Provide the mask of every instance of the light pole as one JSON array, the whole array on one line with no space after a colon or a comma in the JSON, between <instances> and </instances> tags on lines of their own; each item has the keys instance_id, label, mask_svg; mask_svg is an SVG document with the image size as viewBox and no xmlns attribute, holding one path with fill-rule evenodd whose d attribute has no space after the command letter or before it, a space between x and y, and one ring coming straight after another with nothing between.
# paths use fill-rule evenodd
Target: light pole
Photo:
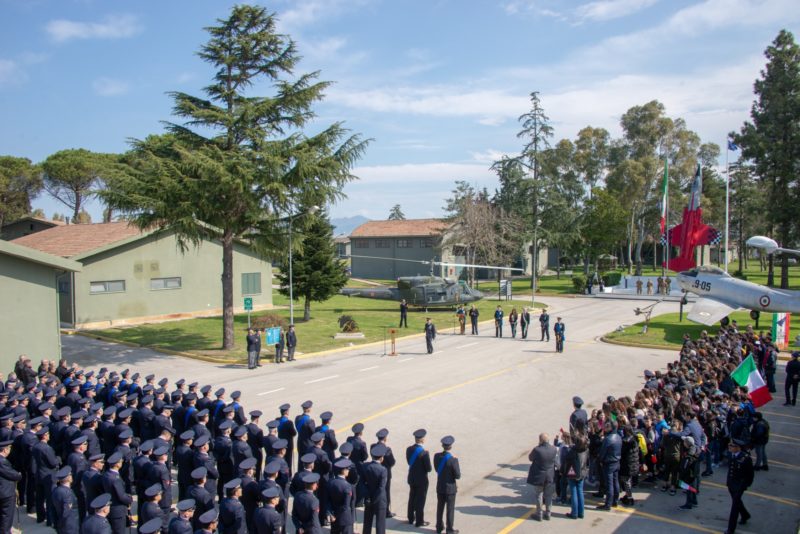
<instances>
[{"instance_id":1,"label":"light pole","mask_svg":"<svg viewBox=\"0 0 800 534\"><path fill-rule=\"evenodd\" d=\"M288 216L288 234L289 254L288 258L289 262L289 288L290 310L290 325L294 325L294 314L293 291L293 270L292 263L293 259L292 240L292 223L295 218L305 213L312 214L316 213L320 208L317 206L310 206L305 212L301 211Z\"/></svg>"},{"instance_id":2,"label":"light pole","mask_svg":"<svg viewBox=\"0 0 800 534\"><path fill-rule=\"evenodd\" d=\"M537 233L539 224L541 224L541 219L536 219L534 226L534 232L532 248L532 308L535 308L536 277L537 269L537 254L538 250L537 243Z\"/></svg>"}]
</instances>

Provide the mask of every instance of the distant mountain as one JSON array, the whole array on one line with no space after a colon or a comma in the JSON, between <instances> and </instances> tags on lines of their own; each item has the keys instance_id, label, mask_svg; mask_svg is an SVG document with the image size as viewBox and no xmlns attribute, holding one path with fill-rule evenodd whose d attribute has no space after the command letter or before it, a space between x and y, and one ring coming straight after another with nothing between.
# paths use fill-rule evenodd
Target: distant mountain
<instances>
[{"instance_id":1,"label":"distant mountain","mask_svg":"<svg viewBox=\"0 0 800 534\"><path fill-rule=\"evenodd\" d=\"M359 215L349 217L331 219L331 223L334 228L334 235L350 235L355 228L370 220L366 217Z\"/></svg>"}]
</instances>

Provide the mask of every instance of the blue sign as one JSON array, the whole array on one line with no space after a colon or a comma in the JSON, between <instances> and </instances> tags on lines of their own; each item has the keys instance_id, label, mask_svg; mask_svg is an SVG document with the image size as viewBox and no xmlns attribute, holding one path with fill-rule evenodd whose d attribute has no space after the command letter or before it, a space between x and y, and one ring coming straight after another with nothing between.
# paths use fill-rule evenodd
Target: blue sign
<instances>
[{"instance_id":1,"label":"blue sign","mask_svg":"<svg viewBox=\"0 0 800 534\"><path fill-rule=\"evenodd\" d=\"M274 345L280 342L280 328L278 327L268 328L266 335L266 345Z\"/></svg>"}]
</instances>

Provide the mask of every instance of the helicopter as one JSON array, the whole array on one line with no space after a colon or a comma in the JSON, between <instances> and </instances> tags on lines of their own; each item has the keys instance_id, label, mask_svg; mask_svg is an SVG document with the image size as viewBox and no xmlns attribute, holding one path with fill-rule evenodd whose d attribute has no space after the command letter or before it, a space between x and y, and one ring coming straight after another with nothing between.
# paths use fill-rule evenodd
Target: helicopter
<instances>
[{"instance_id":1,"label":"helicopter","mask_svg":"<svg viewBox=\"0 0 800 534\"><path fill-rule=\"evenodd\" d=\"M469 286L465 281L449 277L431 276L410 276L397 278L397 287L343 288L339 293L343 295L375 299L398 301L404 300L410 305L424 308L441 307L449 307L477 301L483 298L482 292ZM430 265L432 271L435 265L442 265L454 267L468 267L516 271L523 271L523 269L491 266L419 260L390 259L394 261L404 261ZM354 257L383 260L389 259L369 256L349 256Z\"/></svg>"}]
</instances>

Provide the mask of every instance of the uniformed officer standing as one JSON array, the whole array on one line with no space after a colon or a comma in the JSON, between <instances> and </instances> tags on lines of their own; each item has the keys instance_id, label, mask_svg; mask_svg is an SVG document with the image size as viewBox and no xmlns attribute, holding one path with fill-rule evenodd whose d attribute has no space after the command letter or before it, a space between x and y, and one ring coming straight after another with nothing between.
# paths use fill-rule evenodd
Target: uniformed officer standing
<instances>
[{"instance_id":1,"label":"uniformed officer standing","mask_svg":"<svg viewBox=\"0 0 800 534\"><path fill-rule=\"evenodd\" d=\"M297 344L297 338L294 325L292 323L289 328L286 334L287 357L287 361L295 361L295 356L294 356Z\"/></svg>"},{"instance_id":2,"label":"uniformed officer standing","mask_svg":"<svg viewBox=\"0 0 800 534\"><path fill-rule=\"evenodd\" d=\"M224 487L226 497L220 501L219 508L219 534L247 534L247 528L244 508L239 498L242 496L241 479L235 478L226 483Z\"/></svg>"},{"instance_id":3,"label":"uniformed officer standing","mask_svg":"<svg viewBox=\"0 0 800 534\"><path fill-rule=\"evenodd\" d=\"M140 524L143 525L154 519L159 519L161 529L166 525L166 515L162 510L160 503L163 496L163 491L160 484L153 484L145 490L145 501L141 507L141 512L138 518Z\"/></svg>"},{"instance_id":4,"label":"uniformed officer standing","mask_svg":"<svg viewBox=\"0 0 800 534\"><path fill-rule=\"evenodd\" d=\"M111 508L107 517L110 524L113 534L124 534L127 524L128 517L130 512L129 508L133 501L130 495L126 493L124 483L119 474L119 470L122 466L123 460L122 454L114 453L107 459L107 471L102 476L102 483L104 492L110 494L111 498Z\"/></svg>"},{"instance_id":5,"label":"uniformed officer standing","mask_svg":"<svg viewBox=\"0 0 800 534\"><path fill-rule=\"evenodd\" d=\"M330 481L328 486L329 514L331 518L331 534L353 534L354 523L353 510L353 502L354 496L353 487L347 479L350 470L353 466L352 462L348 459L344 458L337 461L334 465L336 476Z\"/></svg>"},{"instance_id":6,"label":"uniformed officer standing","mask_svg":"<svg viewBox=\"0 0 800 534\"><path fill-rule=\"evenodd\" d=\"M295 448L294 443L294 438L297 434L297 430L288 416L291 405L286 403L279 407L280 414L277 419L278 423L277 434L279 438L287 441L285 459L291 471L293 463L293 453ZM267 451L268 455L271 451Z\"/></svg>"},{"instance_id":7,"label":"uniformed officer standing","mask_svg":"<svg viewBox=\"0 0 800 534\"><path fill-rule=\"evenodd\" d=\"M319 513L320 505L318 499L314 496L314 492L317 488L320 477L318 473L306 472L301 474L301 480L304 485L304 489L295 494L291 517L295 528L299 531L302 529L303 534L322 534L322 529L319 520Z\"/></svg>"},{"instance_id":8,"label":"uniformed officer standing","mask_svg":"<svg viewBox=\"0 0 800 534\"><path fill-rule=\"evenodd\" d=\"M263 432L259 426L259 420L262 415L261 410L254 410L249 412L250 417L250 421L246 426L248 436L247 443L251 450L252 457L256 460L256 464L254 476L256 480L260 479L263 463L264 456L263 452L264 440Z\"/></svg>"},{"instance_id":9,"label":"uniformed officer standing","mask_svg":"<svg viewBox=\"0 0 800 534\"><path fill-rule=\"evenodd\" d=\"M498 305L494 313L495 327L496 331L495 332L495 337L503 337L503 317L504 315L501 306Z\"/></svg>"},{"instance_id":10,"label":"uniformed officer standing","mask_svg":"<svg viewBox=\"0 0 800 534\"><path fill-rule=\"evenodd\" d=\"M325 411L320 416L322 424L318 427L316 431L324 435L322 450L326 452L330 461L333 462L338 448L338 442L336 438L335 430L329 425L333 417L333 413L329 411Z\"/></svg>"},{"instance_id":11,"label":"uniformed officer standing","mask_svg":"<svg viewBox=\"0 0 800 534\"><path fill-rule=\"evenodd\" d=\"M107 493L103 493L90 502L89 506L94 512L88 515L81 528L81 534L109 534L112 532L110 524L107 518L110 512L111 495Z\"/></svg>"},{"instance_id":12,"label":"uniformed officer standing","mask_svg":"<svg viewBox=\"0 0 800 534\"><path fill-rule=\"evenodd\" d=\"M384 445L386 449L382 462L382 466L387 469L386 496L387 505L386 508L386 518L393 518L396 514L391 511L391 494L392 470L396 463L396 461L391 448L387 443L389 431L385 428L381 428L376 434L379 443Z\"/></svg>"},{"instance_id":13,"label":"uniformed officer standing","mask_svg":"<svg viewBox=\"0 0 800 534\"><path fill-rule=\"evenodd\" d=\"M5 533L10 532L13 520L13 516L16 503L16 490L17 482L22 479L22 474L14 469L8 459L13 441L4 441L0 443L0 532Z\"/></svg>"},{"instance_id":14,"label":"uniformed officer standing","mask_svg":"<svg viewBox=\"0 0 800 534\"><path fill-rule=\"evenodd\" d=\"M573 433L577 431L586 430L588 421L588 413L581 407L584 403L580 397L576 396L572 398L574 410L570 416L569 422L570 428L570 432Z\"/></svg>"},{"instance_id":15,"label":"uniformed officer standing","mask_svg":"<svg viewBox=\"0 0 800 534\"><path fill-rule=\"evenodd\" d=\"M363 534L371 534L374 521L376 534L384 534L386 530L386 518L388 507L386 487L387 489L388 474L386 469L382 464L388 448L382 443L377 443L371 447L370 452L373 461L364 464L362 468L362 477L365 489L365 504Z\"/></svg>"},{"instance_id":16,"label":"uniformed officer standing","mask_svg":"<svg viewBox=\"0 0 800 534\"><path fill-rule=\"evenodd\" d=\"M446 534L455 534L460 531L453 528L457 485L456 481L461 477L458 459L450 452L455 439L451 436L446 436L440 440L444 451L434 454L433 464L437 473L437 514L436 531L440 533L445 531L445 523L442 518L446 507Z\"/></svg>"},{"instance_id":17,"label":"uniformed officer standing","mask_svg":"<svg viewBox=\"0 0 800 534\"><path fill-rule=\"evenodd\" d=\"M36 433L39 441L32 449L35 468L36 484L36 510L37 522L47 521L47 526L52 526L52 503L50 499L55 483L54 475L59 468L61 463L54 450L48 443L50 435L48 427L43 427Z\"/></svg>"},{"instance_id":18,"label":"uniformed officer standing","mask_svg":"<svg viewBox=\"0 0 800 534\"><path fill-rule=\"evenodd\" d=\"M423 446L427 432L422 428L413 433L415 440L415 444L408 447L406 451L406 456L409 467L407 480L410 488L408 503L407 515L409 523L421 528L430 524L424 520L424 510L429 483L428 474L432 469L430 456Z\"/></svg>"},{"instance_id":19,"label":"uniformed officer standing","mask_svg":"<svg viewBox=\"0 0 800 534\"><path fill-rule=\"evenodd\" d=\"M195 507L195 501L192 499L185 499L177 502L177 516L170 521L168 530L168 534L193 534L191 519L194 513Z\"/></svg>"},{"instance_id":20,"label":"uniformed officer standing","mask_svg":"<svg viewBox=\"0 0 800 534\"><path fill-rule=\"evenodd\" d=\"M314 446L310 439L316 430L316 426L310 414L313 403L310 399L301 404L303 413L295 417L295 425L297 432L298 471L301 467L300 458L309 451Z\"/></svg>"},{"instance_id":21,"label":"uniformed officer standing","mask_svg":"<svg viewBox=\"0 0 800 534\"><path fill-rule=\"evenodd\" d=\"M436 336L436 329L430 318L426 318L426 323L424 327L425 338L426 342L427 353L432 355L433 351L433 342Z\"/></svg>"},{"instance_id":22,"label":"uniformed officer standing","mask_svg":"<svg viewBox=\"0 0 800 534\"><path fill-rule=\"evenodd\" d=\"M546 309L543 309L539 317L540 326L541 332L541 337L540 341L545 341L546 338L547 342L550 342L549 323L550 318Z\"/></svg>"},{"instance_id":23,"label":"uniformed officer standing","mask_svg":"<svg viewBox=\"0 0 800 534\"><path fill-rule=\"evenodd\" d=\"M754 476L754 471L752 459L749 453L743 451L742 446L747 445L739 440L733 439L729 445L730 458L727 479L727 485L732 501L727 530L725 534L734 534L740 516L742 525L746 524L752 515L746 509L742 500L743 495L747 488L752 484Z\"/></svg>"},{"instance_id":24,"label":"uniformed officer standing","mask_svg":"<svg viewBox=\"0 0 800 534\"><path fill-rule=\"evenodd\" d=\"M479 311L473 303L468 313L470 318L471 326L471 335L478 335L478 325Z\"/></svg>"},{"instance_id":25,"label":"uniformed officer standing","mask_svg":"<svg viewBox=\"0 0 800 534\"><path fill-rule=\"evenodd\" d=\"M253 522L255 526L255 534L281 534L284 529L284 526L281 514L276 511L276 507L280 499L280 490L276 487L272 487L264 490L261 494L265 505L254 512L254 518Z\"/></svg>"},{"instance_id":26,"label":"uniformed officer standing","mask_svg":"<svg viewBox=\"0 0 800 534\"><path fill-rule=\"evenodd\" d=\"M408 328L407 321L408 307L407 303L405 299L402 299L400 305L400 322L399 327L403 327Z\"/></svg>"},{"instance_id":27,"label":"uniformed officer standing","mask_svg":"<svg viewBox=\"0 0 800 534\"><path fill-rule=\"evenodd\" d=\"M51 499L53 504L53 521L57 534L78 534L79 530L79 515L77 498L71 488L72 480L72 469L68 466L63 468L56 473L57 486L53 492ZM2 530L4 533L9 531Z\"/></svg>"},{"instance_id":28,"label":"uniformed officer standing","mask_svg":"<svg viewBox=\"0 0 800 534\"><path fill-rule=\"evenodd\" d=\"M214 502L213 493L208 491L206 487L207 471L205 467L197 467L191 474L193 480L193 484L189 489L187 494L190 500L195 501L194 511L192 518L192 525L194 529L198 529L200 525L199 520L200 516L209 510L213 509L215 505Z\"/></svg>"},{"instance_id":29,"label":"uniformed officer standing","mask_svg":"<svg viewBox=\"0 0 800 534\"><path fill-rule=\"evenodd\" d=\"M369 456L366 444L361 437L364 431L364 427L363 423L356 423L350 428L354 435L347 438L347 443L351 444L352 448L350 459L355 463L355 468L360 478L362 475L362 468L364 463L369 460ZM357 507L363 505L364 495L364 487L363 478L361 478L356 485L356 492L355 501Z\"/></svg>"},{"instance_id":30,"label":"uniformed officer standing","mask_svg":"<svg viewBox=\"0 0 800 534\"><path fill-rule=\"evenodd\" d=\"M562 321L562 317L558 317L556 323L553 328L554 333L556 340L556 351L559 353L563 353L565 337L565 325Z\"/></svg>"}]
</instances>

